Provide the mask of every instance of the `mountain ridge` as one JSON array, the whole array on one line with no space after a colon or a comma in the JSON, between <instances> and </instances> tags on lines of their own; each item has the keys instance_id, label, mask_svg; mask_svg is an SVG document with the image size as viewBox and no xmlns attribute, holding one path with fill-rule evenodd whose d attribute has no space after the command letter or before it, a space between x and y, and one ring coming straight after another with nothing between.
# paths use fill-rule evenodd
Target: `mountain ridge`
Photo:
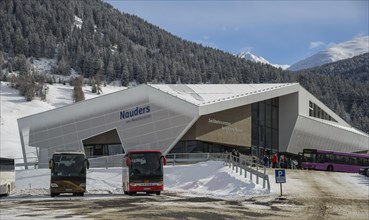
<instances>
[{"instance_id":1,"label":"mountain ridge","mask_svg":"<svg viewBox=\"0 0 369 220\"><path fill-rule=\"evenodd\" d=\"M244 51L237 55L237 57L247 60L257 63L268 64L277 68L281 68L281 69L285 70L289 68L289 65L285 64L273 64L271 63L263 57L262 56L258 56L254 54L249 51Z\"/></svg>"},{"instance_id":2,"label":"mountain ridge","mask_svg":"<svg viewBox=\"0 0 369 220\"><path fill-rule=\"evenodd\" d=\"M324 64L330 63L341 60L349 58L369 52L369 36L362 36L364 37L359 37L343 42L334 45L328 48L302 60L290 66L287 70L295 71L320 66Z\"/></svg>"}]
</instances>

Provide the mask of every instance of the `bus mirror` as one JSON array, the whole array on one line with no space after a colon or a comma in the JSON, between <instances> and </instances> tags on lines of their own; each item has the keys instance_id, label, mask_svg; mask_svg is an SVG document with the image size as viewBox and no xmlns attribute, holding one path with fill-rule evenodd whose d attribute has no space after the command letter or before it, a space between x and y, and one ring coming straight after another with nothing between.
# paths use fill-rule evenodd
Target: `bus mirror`
<instances>
[{"instance_id":1,"label":"bus mirror","mask_svg":"<svg viewBox=\"0 0 369 220\"><path fill-rule=\"evenodd\" d=\"M84 165L88 170L90 166L90 165L89 161L86 159L85 158Z\"/></svg>"},{"instance_id":2,"label":"bus mirror","mask_svg":"<svg viewBox=\"0 0 369 220\"><path fill-rule=\"evenodd\" d=\"M126 161L126 166L129 167L130 167L131 163L131 159L129 158L127 158Z\"/></svg>"},{"instance_id":3,"label":"bus mirror","mask_svg":"<svg viewBox=\"0 0 369 220\"><path fill-rule=\"evenodd\" d=\"M51 159L49 161L48 167L49 165L49 169L53 169L54 167L54 161L55 160Z\"/></svg>"},{"instance_id":4,"label":"bus mirror","mask_svg":"<svg viewBox=\"0 0 369 220\"><path fill-rule=\"evenodd\" d=\"M165 156L163 156L163 165L165 166L167 164L167 160Z\"/></svg>"}]
</instances>

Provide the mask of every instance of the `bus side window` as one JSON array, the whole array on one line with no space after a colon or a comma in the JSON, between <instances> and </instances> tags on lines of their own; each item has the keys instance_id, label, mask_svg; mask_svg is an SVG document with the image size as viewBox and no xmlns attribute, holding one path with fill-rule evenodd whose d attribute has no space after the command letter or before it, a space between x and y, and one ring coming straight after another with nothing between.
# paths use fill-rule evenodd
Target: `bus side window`
<instances>
[{"instance_id":1,"label":"bus side window","mask_svg":"<svg viewBox=\"0 0 369 220\"><path fill-rule=\"evenodd\" d=\"M349 164L354 165L358 165L358 160L357 159L359 158L349 157Z\"/></svg>"},{"instance_id":2,"label":"bus side window","mask_svg":"<svg viewBox=\"0 0 369 220\"><path fill-rule=\"evenodd\" d=\"M327 154L326 157L326 162L333 162L335 159L333 154Z\"/></svg>"},{"instance_id":3,"label":"bus side window","mask_svg":"<svg viewBox=\"0 0 369 220\"><path fill-rule=\"evenodd\" d=\"M326 162L325 161L325 155L323 154L318 154L317 157L317 162L322 163Z\"/></svg>"},{"instance_id":4,"label":"bus side window","mask_svg":"<svg viewBox=\"0 0 369 220\"><path fill-rule=\"evenodd\" d=\"M368 166L369 162L369 159L365 158L358 158L359 162L358 162L360 166Z\"/></svg>"}]
</instances>

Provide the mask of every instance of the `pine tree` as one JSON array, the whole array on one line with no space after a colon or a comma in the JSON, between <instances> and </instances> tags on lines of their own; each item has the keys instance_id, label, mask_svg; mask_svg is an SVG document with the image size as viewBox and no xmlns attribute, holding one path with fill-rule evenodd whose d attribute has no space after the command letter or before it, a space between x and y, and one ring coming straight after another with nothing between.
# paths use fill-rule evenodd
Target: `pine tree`
<instances>
[{"instance_id":1,"label":"pine tree","mask_svg":"<svg viewBox=\"0 0 369 220\"><path fill-rule=\"evenodd\" d=\"M82 91L83 77L82 76L74 78L73 82L74 90L73 88L73 93L72 97L74 102L77 102L85 100L85 98L83 90Z\"/></svg>"}]
</instances>

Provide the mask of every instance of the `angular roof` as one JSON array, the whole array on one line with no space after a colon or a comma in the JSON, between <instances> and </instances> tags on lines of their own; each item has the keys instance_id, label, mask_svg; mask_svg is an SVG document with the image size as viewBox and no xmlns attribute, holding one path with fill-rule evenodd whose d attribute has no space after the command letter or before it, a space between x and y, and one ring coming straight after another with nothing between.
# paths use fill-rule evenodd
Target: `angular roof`
<instances>
[{"instance_id":1,"label":"angular roof","mask_svg":"<svg viewBox=\"0 0 369 220\"><path fill-rule=\"evenodd\" d=\"M224 100L229 100L238 98L250 95L274 90L289 86L299 84L297 83L284 83L282 84L149 84L149 86L162 91L183 100L198 106L201 106Z\"/></svg>"}]
</instances>

